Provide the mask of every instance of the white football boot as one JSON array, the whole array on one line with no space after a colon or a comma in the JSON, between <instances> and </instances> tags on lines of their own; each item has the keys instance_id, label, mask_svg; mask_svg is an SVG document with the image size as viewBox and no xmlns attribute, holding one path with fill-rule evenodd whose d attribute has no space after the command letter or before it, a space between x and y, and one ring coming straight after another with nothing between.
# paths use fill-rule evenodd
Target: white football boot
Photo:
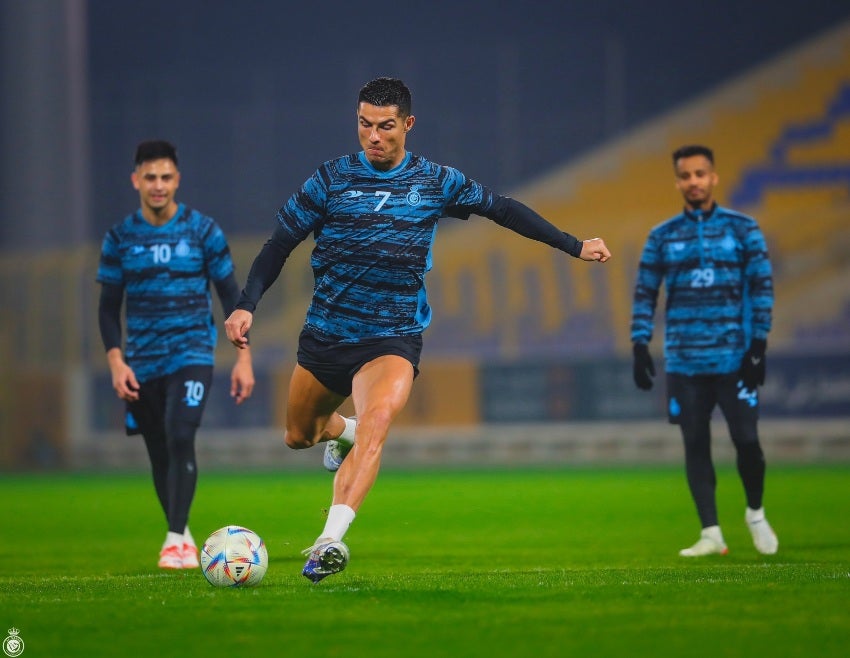
<instances>
[{"instance_id":1,"label":"white football boot","mask_svg":"<svg viewBox=\"0 0 850 658\"><path fill-rule=\"evenodd\" d=\"M687 548L680 550L679 555L685 557L699 557L716 554L725 555L728 553L728 549L723 539L719 526L710 526L701 531L700 539L693 545Z\"/></svg>"},{"instance_id":2,"label":"white football boot","mask_svg":"<svg viewBox=\"0 0 850 658\"><path fill-rule=\"evenodd\" d=\"M323 459L323 464L326 469L331 472L337 471L353 446L353 436L351 441L339 439L326 441ZM356 417L346 418L347 427L352 421L356 422Z\"/></svg>"},{"instance_id":3,"label":"white football boot","mask_svg":"<svg viewBox=\"0 0 850 658\"><path fill-rule=\"evenodd\" d=\"M323 464L326 469L331 472L337 471L345 458L350 451L353 445L346 445L336 440L328 440L325 445L325 449L323 457Z\"/></svg>"},{"instance_id":4,"label":"white football boot","mask_svg":"<svg viewBox=\"0 0 850 658\"><path fill-rule=\"evenodd\" d=\"M777 553L778 549L778 540L777 536L766 519L763 507L757 510L753 510L748 507L745 513L745 520L751 533L755 548L762 554L767 555L772 555Z\"/></svg>"},{"instance_id":5,"label":"white football boot","mask_svg":"<svg viewBox=\"0 0 850 658\"><path fill-rule=\"evenodd\" d=\"M163 547L160 553L158 564L158 568L169 569L183 569L183 557L182 545L174 544Z\"/></svg>"}]
</instances>

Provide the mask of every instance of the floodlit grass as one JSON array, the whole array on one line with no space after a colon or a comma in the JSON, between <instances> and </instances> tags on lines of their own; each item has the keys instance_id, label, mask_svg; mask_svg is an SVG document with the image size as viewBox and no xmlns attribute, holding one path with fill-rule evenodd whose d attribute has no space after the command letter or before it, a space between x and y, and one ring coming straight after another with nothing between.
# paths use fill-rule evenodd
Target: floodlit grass
<instances>
[{"instance_id":1,"label":"floodlit grass","mask_svg":"<svg viewBox=\"0 0 850 658\"><path fill-rule=\"evenodd\" d=\"M743 493L733 468L719 471L719 506L730 555L693 560L678 558L678 549L695 541L699 528L680 468L447 471L384 471L346 538L353 554L349 569L314 586L301 576L302 550L323 527L322 508L329 503L331 477L326 473L202 473L191 524L197 540L229 522L246 525L265 537L271 564L263 584L253 589L215 589L199 572L162 572L154 566L165 529L147 475L4 476L0 483L5 521L0 551L0 630L18 627L27 646L23 656L184 656L253 655L366 658L436 656L748 656L845 656L850 642L850 466L769 469L766 500L769 517L781 540L777 556L757 555L743 521Z\"/></svg>"}]
</instances>

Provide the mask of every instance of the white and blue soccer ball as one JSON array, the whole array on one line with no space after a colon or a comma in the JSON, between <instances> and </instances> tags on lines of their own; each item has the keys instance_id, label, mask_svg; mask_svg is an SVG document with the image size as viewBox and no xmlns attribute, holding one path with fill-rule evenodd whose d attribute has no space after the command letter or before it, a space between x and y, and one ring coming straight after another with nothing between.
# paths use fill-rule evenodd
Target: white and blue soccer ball
<instances>
[{"instance_id":1,"label":"white and blue soccer ball","mask_svg":"<svg viewBox=\"0 0 850 658\"><path fill-rule=\"evenodd\" d=\"M235 587L254 586L260 583L268 569L268 553L262 538L255 532L242 526L228 525L213 532L204 542L200 555L200 566L205 577L210 584L217 587Z\"/></svg>"}]
</instances>

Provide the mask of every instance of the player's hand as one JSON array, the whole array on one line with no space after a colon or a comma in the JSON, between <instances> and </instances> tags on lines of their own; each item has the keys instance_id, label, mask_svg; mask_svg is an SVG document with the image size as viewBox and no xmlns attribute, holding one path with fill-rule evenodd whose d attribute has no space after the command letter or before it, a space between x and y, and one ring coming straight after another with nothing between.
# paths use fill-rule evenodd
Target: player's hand
<instances>
[{"instance_id":1,"label":"player's hand","mask_svg":"<svg viewBox=\"0 0 850 658\"><path fill-rule=\"evenodd\" d=\"M251 359L249 358L238 358L231 372L231 382L230 395L235 401L238 406L252 395L255 382Z\"/></svg>"},{"instance_id":2,"label":"player's hand","mask_svg":"<svg viewBox=\"0 0 850 658\"><path fill-rule=\"evenodd\" d=\"M591 238L593 239L584 240L582 244L582 249L579 257L583 260L588 261L596 261L601 263L605 263L611 258L611 254L604 242L601 238Z\"/></svg>"},{"instance_id":3,"label":"player's hand","mask_svg":"<svg viewBox=\"0 0 850 658\"><path fill-rule=\"evenodd\" d=\"M763 385L765 380L766 368L766 340L753 338L751 342L750 346L744 356L741 367L740 376L745 388L749 390L755 390L757 386Z\"/></svg>"},{"instance_id":4,"label":"player's hand","mask_svg":"<svg viewBox=\"0 0 850 658\"><path fill-rule=\"evenodd\" d=\"M634 358L633 373L634 381L637 387L642 390L650 390L653 386L653 378L656 373L653 361L648 349L648 345L644 343L633 343L633 354Z\"/></svg>"},{"instance_id":5,"label":"player's hand","mask_svg":"<svg viewBox=\"0 0 850 658\"><path fill-rule=\"evenodd\" d=\"M139 384L131 367L123 362L116 364L111 364L112 381L114 390L119 398L126 401L135 401L139 399Z\"/></svg>"},{"instance_id":6,"label":"player's hand","mask_svg":"<svg viewBox=\"0 0 850 658\"><path fill-rule=\"evenodd\" d=\"M237 309L233 311L224 324L226 333L228 340L238 348L243 349L247 347L248 343L247 335L252 324L253 318L253 314L247 310Z\"/></svg>"}]
</instances>

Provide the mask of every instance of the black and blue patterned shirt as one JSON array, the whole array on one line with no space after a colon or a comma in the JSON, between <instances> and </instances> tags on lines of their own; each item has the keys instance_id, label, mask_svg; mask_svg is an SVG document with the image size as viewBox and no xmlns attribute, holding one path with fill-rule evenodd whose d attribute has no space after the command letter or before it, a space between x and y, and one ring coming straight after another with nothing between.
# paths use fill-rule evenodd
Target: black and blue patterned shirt
<instances>
[{"instance_id":1,"label":"black and blue patterned shirt","mask_svg":"<svg viewBox=\"0 0 850 658\"><path fill-rule=\"evenodd\" d=\"M688 375L732 373L740 368L743 356L752 338L766 339L771 327L773 300L772 270L764 237L755 219L738 212L715 205L710 212L685 211L652 229L643 250L634 293L631 332L632 343L649 343L653 334L655 308L660 285L664 282L666 294L664 351L667 371Z\"/></svg>"},{"instance_id":2,"label":"black and blue patterned shirt","mask_svg":"<svg viewBox=\"0 0 850 658\"><path fill-rule=\"evenodd\" d=\"M582 242L560 230L519 202L494 194L456 169L408 153L398 166L388 171L376 170L361 151L324 163L277 213L278 227L253 265L237 307L253 312L263 293L272 284L292 249L312 234L315 240L311 261L315 281L313 299L307 313L305 327L320 338L342 342L358 342L367 338L420 334L431 322L431 310L426 297L425 276L432 266L432 247L440 217L468 218L472 214L483 215L527 237L538 240L578 257Z\"/></svg>"},{"instance_id":3,"label":"black and blue patterned shirt","mask_svg":"<svg viewBox=\"0 0 850 658\"><path fill-rule=\"evenodd\" d=\"M126 292L126 336L125 357L140 383L172 373L187 365L212 365L217 334L213 319L210 282L222 282L233 275L234 267L224 234L213 219L180 203L175 216L163 226L153 226L137 211L109 230L103 241L97 276L98 283L119 287Z\"/></svg>"}]
</instances>

